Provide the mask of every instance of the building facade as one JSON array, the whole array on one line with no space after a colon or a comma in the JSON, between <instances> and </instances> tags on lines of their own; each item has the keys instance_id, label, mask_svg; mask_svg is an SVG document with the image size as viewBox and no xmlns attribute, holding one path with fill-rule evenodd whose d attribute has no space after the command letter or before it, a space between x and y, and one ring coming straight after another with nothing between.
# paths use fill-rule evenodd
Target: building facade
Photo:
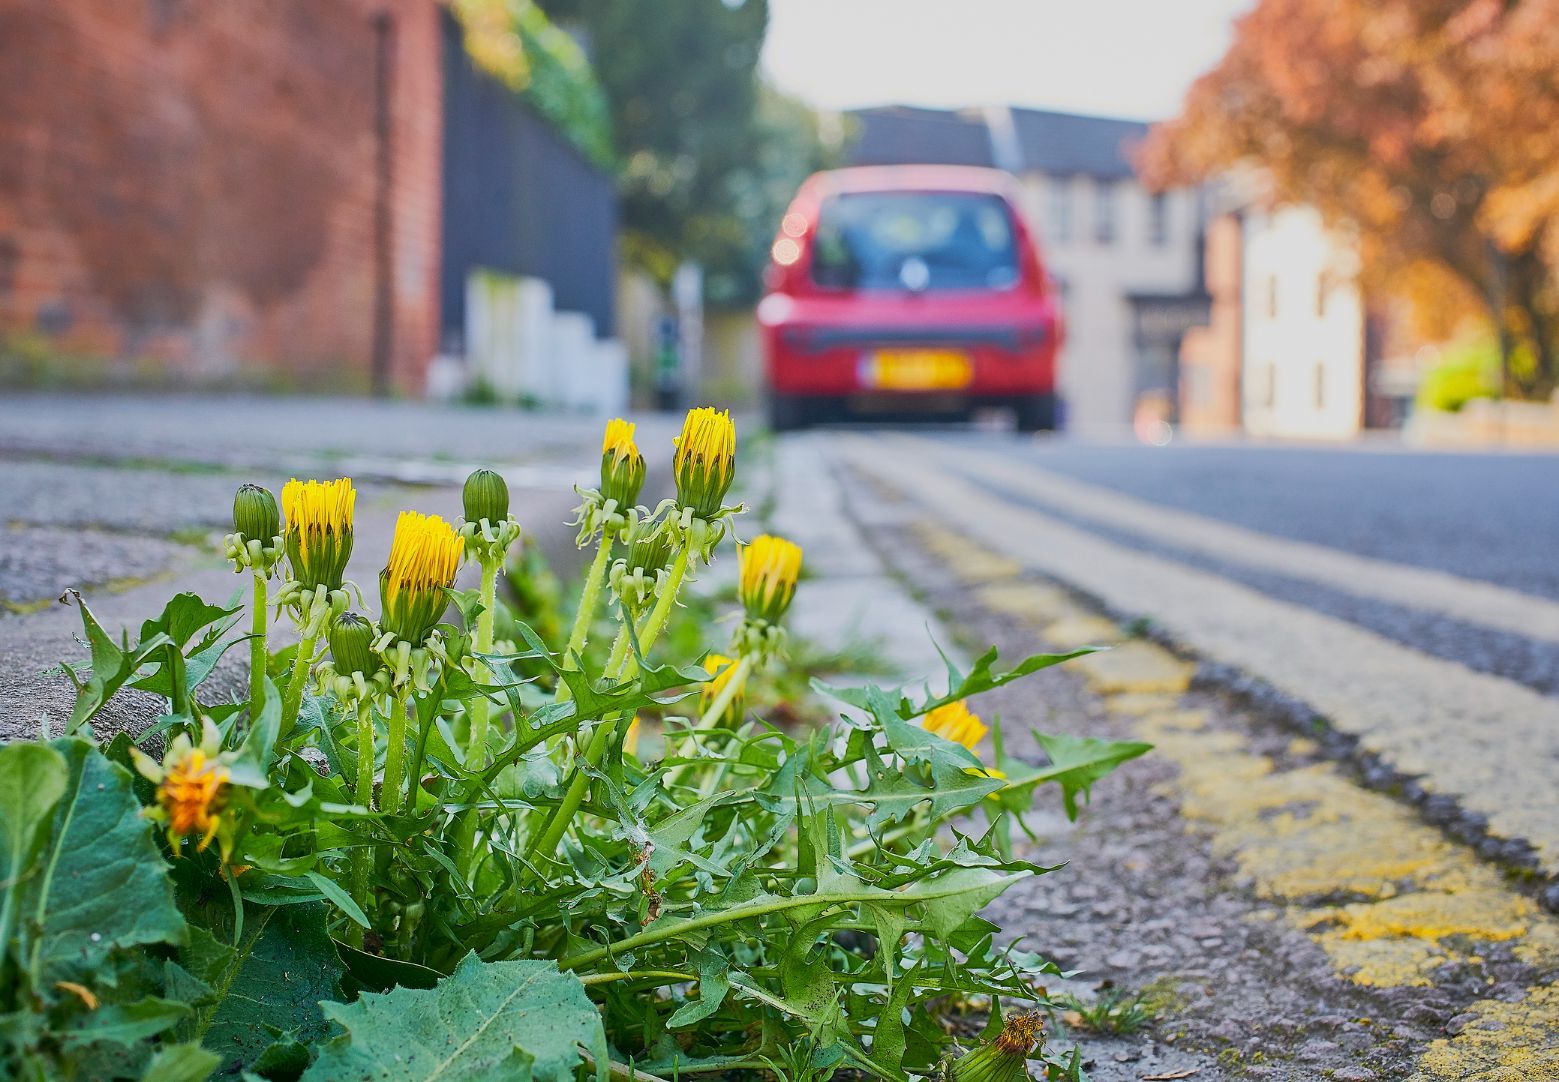
<instances>
[{"instance_id":1,"label":"building facade","mask_svg":"<svg viewBox=\"0 0 1559 1082\"><path fill-rule=\"evenodd\" d=\"M1143 401L1177 401L1179 338L1185 328L1205 320L1206 300L1201 288L1200 200L1194 189L1150 194L1136 177L1131 155L1148 130L1145 123L1008 107L953 111L891 107L853 112L859 135L849 154L851 164L943 163L991 166L1013 172L1021 182L1023 212L1041 241L1043 258L1063 294L1067 336L1060 358L1064 424L1074 431L1110 432L1125 429Z\"/></svg>"},{"instance_id":2,"label":"building facade","mask_svg":"<svg viewBox=\"0 0 1559 1082\"><path fill-rule=\"evenodd\" d=\"M615 202L610 179L561 138L518 96L468 64L448 6L435 0L8 0L0 15L0 336L78 363L103 363L109 379L151 372L163 383L249 383L421 392L434 355L464 348L466 282L479 273L524 274L554 285L558 305L586 314L599 335L612 329ZM560 235L571 220L589 227Z\"/></svg>"},{"instance_id":3,"label":"building facade","mask_svg":"<svg viewBox=\"0 0 1559 1082\"><path fill-rule=\"evenodd\" d=\"M1242 394L1244 429L1253 435L1292 438L1341 439L1353 437L1364 428L1369 357L1365 301L1356 283L1358 268L1357 249L1326 229L1313 207L1291 206L1269 210L1251 209L1242 214L1243 236L1241 279L1244 299L1242 335Z\"/></svg>"}]
</instances>

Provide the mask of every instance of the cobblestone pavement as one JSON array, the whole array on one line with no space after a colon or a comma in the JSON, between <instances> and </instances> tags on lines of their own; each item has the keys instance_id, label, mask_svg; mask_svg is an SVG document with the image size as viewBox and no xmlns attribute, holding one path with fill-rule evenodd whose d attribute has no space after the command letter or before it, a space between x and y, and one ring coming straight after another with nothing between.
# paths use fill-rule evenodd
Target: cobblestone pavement
<instances>
[{"instance_id":1,"label":"cobblestone pavement","mask_svg":"<svg viewBox=\"0 0 1559 1082\"><path fill-rule=\"evenodd\" d=\"M1147 1037L1111 1042L1083 1039L1101 1079L1161 1075L1164 1050L1198 1053L1195 1078L1474 1079L1498 1082L1559 1077L1559 921L1546 909L1555 831L1551 701L1523 686L1436 659L1077 524L1119 508L1072 489L1073 521L1063 521L1022 498L1035 474L1014 457L896 436L813 435L847 480L847 504L891 562L948 624L1021 656L1039 645L1114 644L1032 683L989 694L978 706L1059 730L1151 740L1156 750L1105 781L1078 826L1057 817L1043 833L1038 860L1075 862L998 903L1003 926L1067 966L1085 967L1084 982L1147 991L1164 1009ZM1425 582L1425 604L1477 606L1492 621L1511 600L1448 577ZM1403 588L1384 568L1367 584L1380 593ZM1138 528L1187 530L1205 524L1190 518ZM1336 574L1340 568L1318 560L1294 570Z\"/></svg>"},{"instance_id":2,"label":"cobblestone pavement","mask_svg":"<svg viewBox=\"0 0 1559 1082\"><path fill-rule=\"evenodd\" d=\"M0 401L0 739L36 734L47 718L56 726L68 715L73 692L56 666L82 656L79 614L57 601L67 589L80 589L105 627L136 626L179 589L221 602L242 585L219 554L220 537L230 526L231 493L242 481L262 482L278 492L289 476L353 476L359 492L355 549L348 576L371 585L386 552L396 514L406 507L453 517L460 512L459 486L474 464L494 465L509 477L514 505L535 542L566 562L574 553L565 521L576 500L571 485L594 475L599 461L598 419L540 416L514 411L351 400L199 397L81 397L16 395ZM136 730L156 717L154 700L125 693L112 709L114 722ZM640 440L669 447L678 420L652 414L640 421ZM224 668L213 679L241 684L241 674Z\"/></svg>"}]
</instances>

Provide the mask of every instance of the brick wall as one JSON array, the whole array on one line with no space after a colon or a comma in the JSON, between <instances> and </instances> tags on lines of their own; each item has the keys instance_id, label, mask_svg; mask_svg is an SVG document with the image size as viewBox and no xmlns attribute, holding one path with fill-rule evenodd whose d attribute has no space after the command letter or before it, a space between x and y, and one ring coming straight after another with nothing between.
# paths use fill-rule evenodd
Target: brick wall
<instances>
[{"instance_id":1,"label":"brick wall","mask_svg":"<svg viewBox=\"0 0 1559 1082\"><path fill-rule=\"evenodd\" d=\"M389 310L391 380L405 390L420 388L425 363L437 349L441 110L438 9L435 0L7 0L0 8L0 331L39 331L65 352L109 357L126 366L151 361L192 379L230 380L268 368L298 386L366 386L374 351L376 310ZM382 144L377 131L380 42L386 17L390 57L388 188L381 188ZM388 191L387 232L375 211L381 191Z\"/></svg>"}]
</instances>

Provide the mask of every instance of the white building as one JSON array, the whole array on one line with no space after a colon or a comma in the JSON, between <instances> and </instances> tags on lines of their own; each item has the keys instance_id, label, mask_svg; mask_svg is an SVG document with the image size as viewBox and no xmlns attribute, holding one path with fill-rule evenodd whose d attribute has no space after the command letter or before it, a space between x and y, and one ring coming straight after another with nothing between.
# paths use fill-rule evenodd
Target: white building
<instances>
[{"instance_id":1,"label":"white building","mask_svg":"<svg viewBox=\"0 0 1559 1082\"><path fill-rule=\"evenodd\" d=\"M1366 309L1356 284L1357 248L1327 231L1314 208L1293 205L1270 211L1248 209L1243 216L1243 271L1242 387L1244 427L1253 435L1296 438L1345 439L1356 435L1364 425L1366 362Z\"/></svg>"},{"instance_id":2,"label":"white building","mask_svg":"<svg viewBox=\"0 0 1559 1082\"><path fill-rule=\"evenodd\" d=\"M1120 430L1130 423L1137 401L1147 395L1176 399L1179 301L1205 309L1200 287L1200 221L1198 195L1192 189L1152 195L1137 181L1130 156L1147 132L1145 123L1008 107L956 111L888 107L851 113L861 131L850 153L851 164L941 163L995 166L1020 177L1026 217L1041 241L1043 258L1062 289L1068 337L1060 359L1064 424L1076 432ZM1153 316L1170 311L1169 320Z\"/></svg>"}]
</instances>

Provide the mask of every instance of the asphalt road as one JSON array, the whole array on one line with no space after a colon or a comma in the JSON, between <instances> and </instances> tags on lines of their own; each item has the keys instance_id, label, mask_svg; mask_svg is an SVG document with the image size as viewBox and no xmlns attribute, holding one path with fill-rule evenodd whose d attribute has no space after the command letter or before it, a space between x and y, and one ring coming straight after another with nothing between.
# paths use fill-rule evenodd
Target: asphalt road
<instances>
[{"instance_id":1,"label":"asphalt road","mask_svg":"<svg viewBox=\"0 0 1559 1082\"><path fill-rule=\"evenodd\" d=\"M838 458L916 496L940 519L1032 571L1074 587L1123 620L1136 620L1201 664L1205 675L1255 691L1298 720L1327 728L1375 784L1399 788L1439 822L1456 822L1489 856L1559 874L1559 570L1551 540L1559 535L1559 457L1497 454L1442 454L1373 446L1343 449L1237 445L1154 448L1015 438L1006 432L945 430L829 432Z\"/></svg>"}]
</instances>

